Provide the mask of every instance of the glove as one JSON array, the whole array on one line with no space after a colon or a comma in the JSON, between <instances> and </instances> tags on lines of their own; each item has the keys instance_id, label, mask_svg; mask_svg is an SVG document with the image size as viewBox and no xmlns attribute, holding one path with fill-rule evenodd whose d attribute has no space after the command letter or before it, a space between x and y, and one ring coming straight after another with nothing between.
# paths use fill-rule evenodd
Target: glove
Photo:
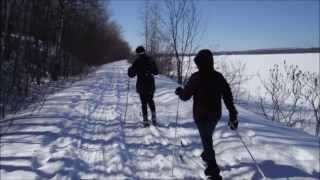
<instances>
[{"instance_id":1,"label":"glove","mask_svg":"<svg viewBox=\"0 0 320 180\"><path fill-rule=\"evenodd\" d=\"M131 78L135 76L136 74L132 66L128 68L128 76Z\"/></svg>"},{"instance_id":2,"label":"glove","mask_svg":"<svg viewBox=\"0 0 320 180\"><path fill-rule=\"evenodd\" d=\"M238 126L238 120L234 121L230 121L228 122L228 126L229 126L231 130L237 130Z\"/></svg>"},{"instance_id":3,"label":"glove","mask_svg":"<svg viewBox=\"0 0 320 180\"><path fill-rule=\"evenodd\" d=\"M175 93L176 95L180 95L181 94L183 89L181 88L183 87L178 87L177 89L176 87Z\"/></svg>"}]
</instances>

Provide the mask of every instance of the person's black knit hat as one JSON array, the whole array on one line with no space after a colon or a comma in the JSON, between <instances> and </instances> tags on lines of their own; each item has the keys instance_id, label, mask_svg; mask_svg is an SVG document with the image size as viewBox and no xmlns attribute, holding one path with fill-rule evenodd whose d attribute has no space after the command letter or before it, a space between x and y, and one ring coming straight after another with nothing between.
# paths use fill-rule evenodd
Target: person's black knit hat
<instances>
[{"instance_id":1,"label":"person's black knit hat","mask_svg":"<svg viewBox=\"0 0 320 180\"><path fill-rule=\"evenodd\" d=\"M199 51L194 59L195 64L200 68L202 68L207 69L212 67L213 69L213 53L208 49L204 49Z\"/></svg>"},{"instance_id":2,"label":"person's black knit hat","mask_svg":"<svg viewBox=\"0 0 320 180\"><path fill-rule=\"evenodd\" d=\"M141 54L145 53L145 48L142 46L138 46L136 49L136 53L139 54Z\"/></svg>"}]
</instances>

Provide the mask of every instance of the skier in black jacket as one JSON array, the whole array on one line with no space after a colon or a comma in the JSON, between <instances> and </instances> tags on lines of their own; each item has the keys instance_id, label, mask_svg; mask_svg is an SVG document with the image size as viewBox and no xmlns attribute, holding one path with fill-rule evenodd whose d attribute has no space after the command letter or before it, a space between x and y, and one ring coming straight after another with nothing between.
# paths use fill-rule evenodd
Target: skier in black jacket
<instances>
[{"instance_id":1,"label":"skier in black jacket","mask_svg":"<svg viewBox=\"0 0 320 180\"><path fill-rule=\"evenodd\" d=\"M229 112L229 125L232 130L236 130L238 126L237 115L237 111L233 102L233 97L229 85L221 73L214 70L213 65L213 53L209 50L205 49L200 51L196 56L194 61L200 71L193 73L184 88L178 87L175 92L180 98L185 101L190 99L193 95L193 113L194 119L199 131L203 147L203 152L201 155L202 159L206 162L207 166L205 170L205 174L213 179L217 180L222 179L219 168L216 162L214 149L213 148L213 142L212 137L215 127L221 116L221 100L222 98Z\"/></svg>"},{"instance_id":2,"label":"skier in black jacket","mask_svg":"<svg viewBox=\"0 0 320 180\"><path fill-rule=\"evenodd\" d=\"M128 76L132 78L136 76L137 75L136 91L139 93L140 98L142 106L143 120L144 127L149 126L147 105L148 105L151 111L152 117L152 122L155 126L156 122L156 111L155 104L153 98L155 90L155 84L154 75L158 75L158 70L156 65L153 59L146 55L145 50L143 46L140 46L136 48L136 52L138 56L135 60L133 64L128 70Z\"/></svg>"}]
</instances>

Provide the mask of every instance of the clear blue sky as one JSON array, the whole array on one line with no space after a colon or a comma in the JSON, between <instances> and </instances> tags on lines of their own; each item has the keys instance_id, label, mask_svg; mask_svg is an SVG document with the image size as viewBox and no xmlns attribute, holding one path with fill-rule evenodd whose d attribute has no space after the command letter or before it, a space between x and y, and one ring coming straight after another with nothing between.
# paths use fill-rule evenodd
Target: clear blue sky
<instances>
[{"instance_id":1,"label":"clear blue sky","mask_svg":"<svg viewBox=\"0 0 320 180\"><path fill-rule=\"evenodd\" d=\"M198 0L197 5L201 13L202 21L201 26L205 31L201 39L201 48L209 48L217 50L237 50L267 48L296 47L320 47L320 26L319 22L320 10L320 0ZM111 18L121 26L123 37L128 41L132 48L143 43L143 38L142 34L143 30L142 19L142 15L144 0L112 0L109 4L109 10L111 10Z\"/></svg>"}]
</instances>

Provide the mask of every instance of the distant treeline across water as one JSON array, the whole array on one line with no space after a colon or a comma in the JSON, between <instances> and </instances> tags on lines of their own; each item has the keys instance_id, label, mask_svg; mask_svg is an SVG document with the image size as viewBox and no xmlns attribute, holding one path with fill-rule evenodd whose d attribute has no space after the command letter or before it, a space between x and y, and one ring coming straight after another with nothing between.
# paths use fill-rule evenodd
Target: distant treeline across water
<instances>
[{"instance_id":1,"label":"distant treeline across water","mask_svg":"<svg viewBox=\"0 0 320 180\"><path fill-rule=\"evenodd\" d=\"M253 54L251 55L260 54L285 54L304 53L320 53L320 47L313 47L311 48L285 48L267 49L260 49L248 50L230 51L213 51L214 56L225 55L248 55ZM156 55L158 56L174 56L174 54L162 53L160 54ZM179 54L179 56L195 56L196 54L197 53L194 53L190 54Z\"/></svg>"}]
</instances>

